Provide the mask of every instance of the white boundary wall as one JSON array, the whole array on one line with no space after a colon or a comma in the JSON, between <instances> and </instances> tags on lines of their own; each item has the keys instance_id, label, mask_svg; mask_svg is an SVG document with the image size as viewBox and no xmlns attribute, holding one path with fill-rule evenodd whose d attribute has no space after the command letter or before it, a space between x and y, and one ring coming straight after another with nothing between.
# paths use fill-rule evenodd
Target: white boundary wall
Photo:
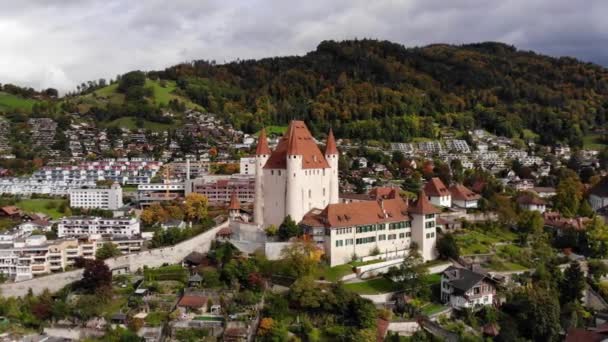
<instances>
[{"instance_id":1,"label":"white boundary wall","mask_svg":"<svg viewBox=\"0 0 608 342\"><path fill-rule=\"evenodd\" d=\"M134 272L145 267L156 267L161 266L166 263L171 264L180 263L184 257L193 251L204 253L209 251L211 244L219 230L229 225L227 221L203 233L175 245L125 255L109 259L105 261L110 269L123 268L127 268L130 272ZM48 275L21 282L12 283L8 283L0 285L0 295L4 297L20 297L26 295L30 288L35 295L41 294L46 288L52 292L58 291L67 285L82 278L82 269Z\"/></svg>"}]
</instances>

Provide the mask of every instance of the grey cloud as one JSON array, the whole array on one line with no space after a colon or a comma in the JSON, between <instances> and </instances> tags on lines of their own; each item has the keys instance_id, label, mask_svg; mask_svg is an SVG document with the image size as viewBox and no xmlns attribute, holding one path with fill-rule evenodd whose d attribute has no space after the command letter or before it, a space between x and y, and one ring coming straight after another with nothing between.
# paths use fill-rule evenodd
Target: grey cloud
<instances>
[{"instance_id":1,"label":"grey cloud","mask_svg":"<svg viewBox=\"0 0 608 342\"><path fill-rule=\"evenodd\" d=\"M603 19L608 10L608 2L601 0L574 1L568 0L520 0L500 1L478 0L376 0L372 1L356 0L313 0L298 2L279 0L242 0L238 1L206 0L139 1L117 0L104 1L86 0L38 0L22 1L0 0L0 83L11 82L38 88L53 86L65 91L74 89L76 84L92 79L109 78L133 69L151 70L194 59L213 59L220 62L249 58L301 54L313 49L321 40L329 39L374 38L391 40L411 47L435 43L462 43L492 40L512 44L518 47L556 56L567 55L608 66L608 23Z\"/></svg>"}]
</instances>

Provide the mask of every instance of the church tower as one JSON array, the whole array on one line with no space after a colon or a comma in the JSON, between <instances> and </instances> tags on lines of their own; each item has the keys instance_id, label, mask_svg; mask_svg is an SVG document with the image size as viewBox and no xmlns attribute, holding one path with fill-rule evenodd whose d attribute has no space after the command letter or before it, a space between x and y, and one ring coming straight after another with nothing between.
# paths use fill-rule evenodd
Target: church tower
<instances>
[{"instance_id":1,"label":"church tower","mask_svg":"<svg viewBox=\"0 0 608 342\"><path fill-rule=\"evenodd\" d=\"M255 191L254 214L254 222L258 224L263 224L264 208L264 187L263 183L264 177L264 167L271 153L266 136L265 129L262 129L259 135L255 158Z\"/></svg>"},{"instance_id":2,"label":"church tower","mask_svg":"<svg viewBox=\"0 0 608 342\"><path fill-rule=\"evenodd\" d=\"M330 128L326 144L325 157L330 166L329 183L329 204L334 204L339 202L339 176L338 171L339 153L333 132L334 131Z\"/></svg>"}]
</instances>

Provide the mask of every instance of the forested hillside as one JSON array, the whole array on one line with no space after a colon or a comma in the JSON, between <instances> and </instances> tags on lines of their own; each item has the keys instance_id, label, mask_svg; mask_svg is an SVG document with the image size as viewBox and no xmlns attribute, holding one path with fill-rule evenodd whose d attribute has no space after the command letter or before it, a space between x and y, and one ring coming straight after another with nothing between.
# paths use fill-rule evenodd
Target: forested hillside
<instances>
[{"instance_id":1,"label":"forested hillside","mask_svg":"<svg viewBox=\"0 0 608 342\"><path fill-rule=\"evenodd\" d=\"M212 112L222 114L239 128L252 132L264 125L283 124L294 118L307 120L314 131L323 132L331 125L339 136L396 141L406 141L415 136L435 137L438 126L449 126L463 130L481 126L492 132L510 137L522 136L528 129L540 134L540 143L564 142L581 147L584 134L605 124L608 104L608 71L602 67L568 58L554 58L517 50L511 46L492 42L459 46L445 45L432 45L420 48L406 48L401 45L384 41L358 40L340 42L324 41L315 50L301 57L281 57L242 61L220 65L203 60L177 65L162 71L148 73L148 77L175 81L179 92Z\"/></svg>"}]
</instances>

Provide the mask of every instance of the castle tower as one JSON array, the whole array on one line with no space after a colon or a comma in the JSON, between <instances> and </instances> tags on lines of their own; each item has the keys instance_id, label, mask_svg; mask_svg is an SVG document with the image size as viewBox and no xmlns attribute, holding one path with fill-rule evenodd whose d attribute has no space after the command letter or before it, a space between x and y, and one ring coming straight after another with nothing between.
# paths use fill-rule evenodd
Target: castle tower
<instances>
[{"instance_id":1,"label":"castle tower","mask_svg":"<svg viewBox=\"0 0 608 342\"><path fill-rule=\"evenodd\" d=\"M339 177L338 175L339 153L333 132L334 131L330 128L326 144L325 157L330 166L329 182L329 204L334 204L339 202Z\"/></svg>"},{"instance_id":2,"label":"castle tower","mask_svg":"<svg viewBox=\"0 0 608 342\"><path fill-rule=\"evenodd\" d=\"M412 225L411 229L412 235L412 242L415 242L418 246L421 255L424 261L432 260L436 259L437 254L435 249L436 245L436 216L439 212L439 210L429 202L428 198L423 190L420 192L416 201L408 210L408 211L412 218Z\"/></svg>"},{"instance_id":3,"label":"castle tower","mask_svg":"<svg viewBox=\"0 0 608 342\"><path fill-rule=\"evenodd\" d=\"M263 182L264 176L263 169L271 153L266 136L265 129L262 129L259 135L255 158L255 191L254 214L254 222L263 226L264 208L264 195L263 197L264 189Z\"/></svg>"},{"instance_id":4,"label":"castle tower","mask_svg":"<svg viewBox=\"0 0 608 342\"><path fill-rule=\"evenodd\" d=\"M233 191L231 195L230 203L228 209L229 215L229 219L232 220L236 220L240 215L240 202L238 199L235 191Z\"/></svg>"}]
</instances>

